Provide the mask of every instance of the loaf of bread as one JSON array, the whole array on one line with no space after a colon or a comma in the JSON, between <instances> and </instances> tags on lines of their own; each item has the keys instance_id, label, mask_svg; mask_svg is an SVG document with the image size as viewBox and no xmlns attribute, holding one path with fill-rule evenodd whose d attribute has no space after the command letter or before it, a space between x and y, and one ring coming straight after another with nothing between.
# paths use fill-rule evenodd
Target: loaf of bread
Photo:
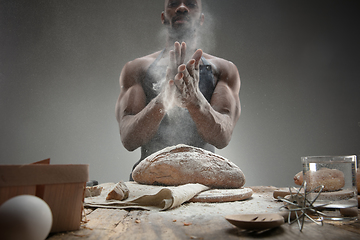
<instances>
[{"instance_id":1,"label":"loaf of bread","mask_svg":"<svg viewBox=\"0 0 360 240\"><path fill-rule=\"evenodd\" d=\"M138 183L152 185L168 185L175 186L190 183L198 183L203 184L212 188L241 188L245 183L245 177L240 168L230 161L223 157L203 149L181 144L174 146L165 148L149 156L137 165L132 174L133 179Z\"/></svg>"},{"instance_id":2,"label":"loaf of bread","mask_svg":"<svg viewBox=\"0 0 360 240\"><path fill-rule=\"evenodd\" d=\"M342 171L336 169L322 168L320 170L316 171L309 171L305 174L305 178L307 185L307 189L311 191L312 190L316 190L316 188L322 185L324 186L323 191L335 191L339 190L344 187L345 183L344 175ZM300 185L303 183L303 179L304 177L302 172L300 172L294 176L294 180L295 184Z\"/></svg>"}]
</instances>

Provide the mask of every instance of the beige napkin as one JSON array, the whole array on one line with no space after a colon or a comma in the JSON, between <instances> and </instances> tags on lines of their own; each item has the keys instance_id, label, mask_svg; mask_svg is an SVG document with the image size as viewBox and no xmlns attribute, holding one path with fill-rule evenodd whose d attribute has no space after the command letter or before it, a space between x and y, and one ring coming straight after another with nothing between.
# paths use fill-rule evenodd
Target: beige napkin
<instances>
[{"instance_id":1,"label":"beige napkin","mask_svg":"<svg viewBox=\"0 0 360 240\"><path fill-rule=\"evenodd\" d=\"M99 186L103 187L102 193L98 196L85 198L84 206L104 208L118 208L122 209L129 208L135 208L147 210L158 210L160 211L178 207L183 203L189 200L199 193L210 188L201 184L187 184L179 186L170 187L146 185L139 184L135 182L124 182L130 191L129 196L126 200L122 201L112 200L106 200L106 196L113 188L117 184L111 183L100 184Z\"/></svg>"}]
</instances>

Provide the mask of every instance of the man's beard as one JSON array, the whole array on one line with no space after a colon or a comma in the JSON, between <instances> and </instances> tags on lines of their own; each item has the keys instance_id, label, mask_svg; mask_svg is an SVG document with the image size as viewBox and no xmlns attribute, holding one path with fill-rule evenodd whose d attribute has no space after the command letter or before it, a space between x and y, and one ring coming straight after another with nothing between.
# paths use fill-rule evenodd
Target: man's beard
<instances>
[{"instance_id":1,"label":"man's beard","mask_svg":"<svg viewBox=\"0 0 360 240\"><path fill-rule=\"evenodd\" d=\"M191 27L184 27L182 26L175 29L173 28L169 28L169 34L171 38L175 39L180 42L187 42L187 40L192 39L196 36L196 34L197 28L193 26Z\"/></svg>"},{"instance_id":2,"label":"man's beard","mask_svg":"<svg viewBox=\"0 0 360 240\"><path fill-rule=\"evenodd\" d=\"M196 33L198 29L200 26L200 19L195 22L196 23L191 24L190 22L179 25L173 23L171 26L168 21L164 23L168 26L168 28L169 36L173 39L174 39L180 42L187 42L187 40L193 39L196 35ZM176 21L175 19L174 22Z\"/></svg>"}]
</instances>

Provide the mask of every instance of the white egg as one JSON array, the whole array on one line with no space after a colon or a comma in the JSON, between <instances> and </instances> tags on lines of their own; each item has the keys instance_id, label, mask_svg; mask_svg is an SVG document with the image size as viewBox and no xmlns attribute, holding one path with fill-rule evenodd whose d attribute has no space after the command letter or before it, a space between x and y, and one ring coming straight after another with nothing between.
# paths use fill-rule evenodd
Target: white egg
<instances>
[{"instance_id":1,"label":"white egg","mask_svg":"<svg viewBox=\"0 0 360 240\"><path fill-rule=\"evenodd\" d=\"M3 240L11 239L12 240L45 240L51 229L53 220L52 213L47 203L38 197L30 195L19 195L8 200L0 206L0 238Z\"/></svg>"}]
</instances>

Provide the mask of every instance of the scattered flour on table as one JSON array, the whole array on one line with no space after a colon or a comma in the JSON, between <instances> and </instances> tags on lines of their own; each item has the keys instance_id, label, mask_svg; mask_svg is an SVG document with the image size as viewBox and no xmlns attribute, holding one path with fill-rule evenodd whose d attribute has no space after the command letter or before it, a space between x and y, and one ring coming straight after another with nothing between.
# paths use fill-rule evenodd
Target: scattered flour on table
<instances>
[{"instance_id":1,"label":"scattered flour on table","mask_svg":"<svg viewBox=\"0 0 360 240\"><path fill-rule=\"evenodd\" d=\"M167 215L172 214L178 218L198 218L212 216L216 217L219 216L223 217L228 215L239 214L262 213L275 213L281 211L280 208L284 204L274 199L269 195L264 197L264 194L254 193L250 199L239 201L232 202L214 203L184 203L179 207L162 212L159 212Z\"/></svg>"}]
</instances>

